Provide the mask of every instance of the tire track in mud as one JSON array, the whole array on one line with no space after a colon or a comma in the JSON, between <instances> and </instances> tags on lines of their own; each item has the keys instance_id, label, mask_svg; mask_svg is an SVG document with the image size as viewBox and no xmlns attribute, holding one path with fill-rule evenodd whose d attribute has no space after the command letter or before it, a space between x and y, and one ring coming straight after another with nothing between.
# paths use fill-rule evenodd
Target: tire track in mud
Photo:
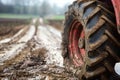
<instances>
[{"instance_id":1,"label":"tire track in mud","mask_svg":"<svg viewBox=\"0 0 120 80\"><path fill-rule=\"evenodd\" d=\"M0 40L0 45L7 43L14 43L18 41L21 37L25 35L26 31L30 28L27 26L26 27L22 29L12 37L11 38L7 38L2 40Z\"/></svg>"},{"instance_id":2,"label":"tire track in mud","mask_svg":"<svg viewBox=\"0 0 120 80\"><path fill-rule=\"evenodd\" d=\"M30 28L27 26L26 27L18 31L13 37L1 40L0 43L0 56L4 55L5 51L9 50L12 46L12 45L19 44L18 41L21 37L25 35L26 31Z\"/></svg>"},{"instance_id":3,"label":"tire track in mud","mask_svg":"<svg viewBox=\"0 0 120 80\"><path fill-rule=\"evenodd\" d=\"M1 70L5 67L10 64L12 64L12 62L11 62L15 57L19 55L22 50L26 47L27 42L33 38L35 31L35 29L34 25L30 25L32 26L27 26L19 31L19 32L12 37L1 41L0 47L1 45L0 50L1 50L0 53L0 65L1 67L0 68Z\"/></svg>"},{"instance_id":4,"label":"tire track in mud","mask_svg":"<svg viewBox=\"0 0 120 80\"><path fill-rule=\"evenodd\" d=\"M22 43L21 42L25 39L27 38L22 38L16 42L19 42L19 44L14 44L14 47L21 45L22 47L24 44L24 47L18 48L17 54L18 53L20 53L10 60L6 60L4 63L6 64L4 66L0 66L0 79L4 79L13 80L17 79L18 80L53 80L77 80L77 78L71 73L65 70L63 64L63 59L61 53L62 53L61 46L61 35L60 31L57 30L50 26L44 25L39 25L37 28L33 27L37 30L34 31L37 33L32 35L34 36L30 38L29 41L27 40ZM29 32L28 30L27 33Z\"/></svg>"},{"instance_id":5,"label":"tire track in mud","mask_svg":"<svg viewBox=\"0 0 120 80\"><path fill-rule=\"evenodd\" d=\"M37 32L38 41L39 39L42 44L42 46L43 46L48 50L46 60L47 64L54 64L54 65L63 67L63 59L61 53L62 53L61 44L61 35L60 31L58 31L52 27L50 26L46 26L48 25L44 26L39 26L38 29L38 34Z\"/></svg>"},{"instance_id":6,"label":"tire track in mud","mask_svg":"<svg viewBox=\"0 0 120 80\"><path fill-rule=\"evenodd\" d=\"M0 56L0 64L3 64L4 61L9 60L13 58L17 55L18 55L21 50L24 49L25 46L28 41L31 40L35 32L35 27L34 26L30 26L30 27L26 34L21 38L19 39L21 40L16 41L20 44L12 44L10 49L9 50L4 52L4 54Z\"/></svg>"}]
</instances>

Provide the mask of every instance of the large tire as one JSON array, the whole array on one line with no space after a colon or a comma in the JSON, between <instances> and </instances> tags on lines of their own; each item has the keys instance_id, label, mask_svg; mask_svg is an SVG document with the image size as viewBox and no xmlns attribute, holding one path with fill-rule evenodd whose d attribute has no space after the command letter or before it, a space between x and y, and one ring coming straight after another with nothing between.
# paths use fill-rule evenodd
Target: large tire
<instances>
[{"instance_id":1,"label":"large tire","mask_svg":"<svg viewBox=\"0 0 120 80\"><path fill-rule=\"evenodd\" d=\"M114 70L114 67L115 63L120 61L120 35L118 34L115 22L116 22L115 20L114 9L113 11L112 5L111 5L107 6L107 3L96 0L77 0L79 1L75 1L71 6L70 4L68 12L66 12L65 26L63 36L63 44L62 42L63 48L63 52L64 62L67 70L68 69L70 71L72 70L75 74L77 76L81 79L79 80L120 80L120 77L118 77ZM70 42L70 37L69 39L71 29L73 22L76 19L82 24L85 35L85 41L83 41L85 44L85 56L83 57L84 63L84 65L79 67L75 65L74 66L74 62L71 56L71 52L69 48ZM109 2L108 4L110 4ZM110 6L112 7L108 7Z\"/></svg>"}]
</instances>

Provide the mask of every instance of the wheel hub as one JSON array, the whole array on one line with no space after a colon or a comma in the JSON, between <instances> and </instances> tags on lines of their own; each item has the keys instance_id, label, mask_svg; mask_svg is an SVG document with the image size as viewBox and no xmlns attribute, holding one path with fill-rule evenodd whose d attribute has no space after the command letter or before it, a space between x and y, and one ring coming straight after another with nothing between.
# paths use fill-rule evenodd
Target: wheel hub
<instances>
[{"instance_id":1,"label":"wheel hub","mask_svg":"<svg viewBox=\"0 0 120 80\"><path fill-rule=\"evenodd\" d=\"M81 38L80 37L78 44L80 49L81 48L85 48L85 39Z\"/></svg>"},{"instance_id":2,"label":"wheel hub","mask_svg":"<svg viewBox=\"0 0 120 80\"><path fill-rule=\"evenodd\" d=\"M83 27L79 21L78 20L74 20L71 26L69 27L71 27L69 35L69 49L68 47L70 54L70 58L71 58L73 62L76 67L82 66L84 64L85 50L85 36L84 32Z\"/></svg>"}]
</instances>

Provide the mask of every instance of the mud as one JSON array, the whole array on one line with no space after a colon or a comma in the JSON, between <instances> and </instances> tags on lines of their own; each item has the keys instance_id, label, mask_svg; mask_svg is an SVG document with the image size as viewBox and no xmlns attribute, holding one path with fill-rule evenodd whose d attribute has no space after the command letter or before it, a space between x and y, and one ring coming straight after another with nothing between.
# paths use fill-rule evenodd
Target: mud
<instances>
[{"instance_id":1,"label":"mud","mask_svg":"<svg viewBox=\"0 0 120 80\"><path fill-rule=\"evenodd\" d=\"M25 27L27 26L25 25L16 25L18 26L11 25L3 26L5 25L0 25L0 40L2 40L13 36L14 35L20 30Z\"/></svg>"},{"instance_id":2,"label":"mud","mask_svg":"<svg viewBox=\"0 0 120 80\"><path fill-rule=\"evenodd\" d=\"M61 54L62 53L61 42L61 31L57 30L51 26L45 25L41 25L41 22L37 22L41 20L36 20L33 20L32 25L31 25L26 28L24 28L20 29L17 33L10 37L2 40L0 40L0 79L3 80L77 80L79 79L75 77L73 73L67 71L64 66L63 63L63 58Z\"/></svg>"}]
</instances>

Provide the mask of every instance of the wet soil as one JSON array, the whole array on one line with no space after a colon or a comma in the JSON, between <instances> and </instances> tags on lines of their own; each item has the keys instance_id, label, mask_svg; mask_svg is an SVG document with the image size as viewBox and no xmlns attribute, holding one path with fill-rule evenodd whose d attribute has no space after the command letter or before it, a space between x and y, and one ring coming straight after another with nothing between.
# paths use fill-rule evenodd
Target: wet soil
<instances>
[{"instance_id":1,"label":"wet soil","mask_svg":"<svg viewBox=\"0 0 120 80\"><path fill-rule=\"evenodd\" d=\"M66 70L63 64L62 50L61 45L61 31L57 30L54 28L50 26L46 25L42 25L34 26L35 22L37 22L37 20L35 21L34 19L33 25L32 25L26 29L22 28L23 30L20 34L15 37L11 37L14 39L7 41L5 41L3 40L4 43L0 43L1 47L0 48L0 55L1 59L0 64L0 79L3 80L78 80L78 79L73 73ZM7 54L11 56L10 57L6 55L3 54ZM15 36L15 35L16 34L12 35ZM34 31L35 28L35 33ZM2 57L6 57L4 58ZM16 48L17 47L19 48ZM11 57L12 56L14 57ZM7 60L6 58L7 57Z\"/></svg>"},{"instance_id":2,"label":"wet soil","mask_svg":"<svg viewBox=\"0 0 120 80\"><path fill-rule=\"evenodd\" d=\"M16 26L12 25L0 25L0 40L11 37L16 34L19 30L27 26L28 25L16 25L18 26L14 25Z\"/></svg>"}]
</instances>

